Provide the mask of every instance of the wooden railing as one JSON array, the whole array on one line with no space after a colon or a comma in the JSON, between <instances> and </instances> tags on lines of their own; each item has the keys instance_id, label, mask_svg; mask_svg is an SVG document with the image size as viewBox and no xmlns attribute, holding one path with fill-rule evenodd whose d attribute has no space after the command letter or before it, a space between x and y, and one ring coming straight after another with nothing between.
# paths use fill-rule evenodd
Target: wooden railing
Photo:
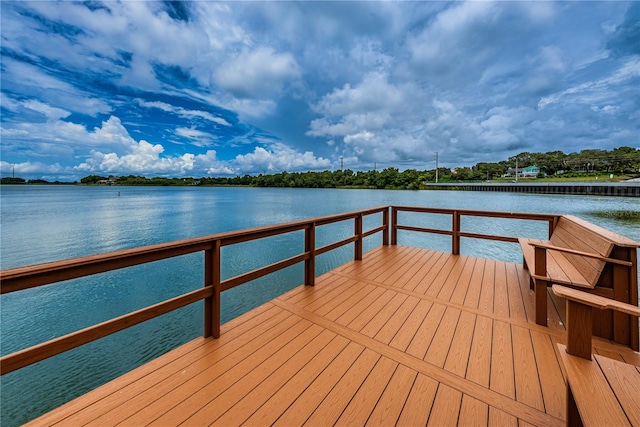
<instances>
[{"instance_id":1,"label":"wooden railing","mask_svg":"<svg viewBox=\"0 0 640 427\"><path fill-rule=\"evenodd\" d=\"M0 271L0 293L14 292L133 266L197 252L204 252L204 287L168 300L5 356L0 359L0 374L3 375L61 353L204 299L204 335L217 338L220 334L220 293L240 285L304 261L304 285L315 285L315 257L354 242L354 260L361 260L363 253L363 238L382 232L382 245L389 245L389 206L380 207L298 221L171 242L42 264ZM221 247L289 233L304 230L304 252L300 254L225 280L221 280ZM354 220L354 234L348 238L320 247L316 247L316 227L349 220ZM363 217L374 214L382 214L382 223L379 227L363 231Z\"/></svg>"},{"instance_id":2,"label":"wooden railing","mask_svg":"<svg viewBox=\"0 0 640 427\"><path fill-rule=\"evenodd\" d=\"M220 334L220 294L227 290L299 263L304 262L304 284L310 286L315 285L315 260L317 256L354 242L354 260L361 260L363 253L363 239L377 233L382 233L382 245L397 244L398 230L404 230L448 235L452 236L452 254L460 254L460 237L466 237L511 242L516 242L518 238L465 232L461 231L461 217L470 216L545 221L549 222L549 236L559 217L555 215L415 207L385 206L340 214L177 241L48 263L0 271L0 293L10 293L73 279L198 252L204 252L204 287L199 289L101 323L5 356L0 359L0 376L183 307L204 299L204 336L217 338ZM221 248L227 246L293 232L304 230L304 252L294 256L225 280L221 280ZM425 228L398 224L398 212L407 212L452 215L452 230ZM316 227L349 220L354 220L354 234L348 238L316 248ZM382 225L367 231L363 231L363 217L374 214L382 214ZM392 216L389 222L389 208Z\"/></svg>"},{"instance_id":3,"label":"wooden railing","mask_svg":"<svg viewBox=\"0 0 640 427\"><path fill-rule=\"evenodd\" d=\"M460 238L463 237L517 243L519 237L482 234L478 233L465 232L461 230L461 218L465 216L472 217L483 217L524 220L541 221L548 222L548 233L551 237L555 226L560 217L559 215L547 214L488 211L456 209L418 207L392 206L391 231L391 244L396 246L398 237L398 230L403 230L436 234L447 235L452 236L452 246L451 253L455 255L460 255ZM397 224L399 221L398 216L399 212L407 212L431 214L438 214L451 215L452 225L450 230L427 228Z\"/></svg>"}]
</instances>

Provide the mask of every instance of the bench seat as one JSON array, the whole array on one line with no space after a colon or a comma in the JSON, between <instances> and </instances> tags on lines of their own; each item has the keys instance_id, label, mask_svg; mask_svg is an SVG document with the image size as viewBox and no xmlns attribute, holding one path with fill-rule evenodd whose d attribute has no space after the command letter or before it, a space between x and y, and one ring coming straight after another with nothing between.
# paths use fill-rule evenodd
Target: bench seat
<instances>
[{"instance_id":1,"label":"bench seat","mask_svg":"<svg viewBox=\"0 0 640 427\"><path fill-rule=\"evenodd\" d=\"M553 226L549 240L518 238L523 255L523 264L525 269L529 270L531 281L531 287L535 292L536 324L547 326L547 286L557 284L577 288L603 296L625 302L633 302L637 300L637 263L635 253L638 243L573 216L565 215L558 218ZM615 333L607 326L597 330L598 335L609 338ZM617 322L627 322L620 315L614 314ZM610 320L598 318L602 325L611 324ZM633 347L637 349L637 338L632 337ZM623 345L628 343L624 337ZM628 326L624 326L624 330L628 331ZM635 330L637 325L630 327Z\"/></svg>"},{"instance_id":2,"label":"bench seat","mask_svg":"<svg viewBox=\"0 0 640 427\"><path fill-rule=\"evenodd\" d=\"M593 309L617 311L631 315L637 324L640 308L634 306L562 286L554 285L552 289L554 294L567 300L567 345L558 344L559 352L567 377L567 426L640 426L640 368L636 366L602 356L592 354L591 332Z\"/></svg>"},{"instance_id":3,"label":"bench seat","mask_svg":"<svg viewBox=\"0 0 640 427\"><path fill-rule=\"evenodd\" d=\"M585 275L572 264L570 259L565 254L561 252L551 250L547 252L547 275L551 280L552 283L560 284L592 289L596 286L596 282L588 279ZM536 239L519 238L518 240L521 247L525 266L535 266L535 252L533 244L541 244L554 245L551 241L540 240Z\"/></svg>"},{"instance_id":4,"label":"bench seat","mask_svg":"<svg viewBox=\"0 0 640 427\"><path fill-rule=\"evenodd\" d=\"M593 355L594 360L588 360L568 354L564 345L558 344L560 356L567 375L569 399L573 399L573 402L568 402L568 406L574 406L573 410L578 412L569 416L568 426L574 424L588 426L640 426L640 371L636 366L597 355Z\"/></svg>"}]
</instances>

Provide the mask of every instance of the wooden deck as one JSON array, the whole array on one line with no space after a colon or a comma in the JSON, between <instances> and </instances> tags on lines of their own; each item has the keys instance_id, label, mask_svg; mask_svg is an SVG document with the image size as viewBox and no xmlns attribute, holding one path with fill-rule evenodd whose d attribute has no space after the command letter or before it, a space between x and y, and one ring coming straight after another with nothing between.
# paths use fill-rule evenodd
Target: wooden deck
<instances>
[{"instance_id":1,"label":"wooden deck","mask_svg":"<svg viewBox=\"0 0 640 427\"><path fill-rule=\"evenodd\" d=\"M353 261L318 278L314 287L302 286L222 326L220 339L199 338L33 421L32 425L225 425L409 425L528 425L555 426L565 425L565 381L556 343L564 343L563 302L549 296L548 328L535 324L533 293L529 288L529 277L522 265L401 246L381 246L365 255L363 261ZM595 353L640 366L640 354L602 339L594 338Z\"/></svg>"}]
</instances>

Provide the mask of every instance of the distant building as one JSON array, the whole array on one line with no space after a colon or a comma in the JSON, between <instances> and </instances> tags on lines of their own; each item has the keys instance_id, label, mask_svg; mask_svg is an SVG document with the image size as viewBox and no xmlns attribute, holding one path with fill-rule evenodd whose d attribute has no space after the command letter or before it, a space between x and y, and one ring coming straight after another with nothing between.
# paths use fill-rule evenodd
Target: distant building
<instances>
[{"instance_id":1,"label":"distant building","mask_svg":"<svg viewBox=\"0 0 640 427\"><path fill-rule=\"evenodd\" d=\"M519 176L524 178L531 177L537 177L540 172L540 168L536 166L530 166L523 169L522 170Z\"/></svg>"},{"instance_id":2,"label":"distant building","mask_svg":"<svg viewBox=\"0 0 640 427\"><path fill-rule=\"evenodd\" d=\"M534 165L523 168L516 169L511 167L507 169L506 173L501 176L504 178L516 177L527 178L537 177L541 171L539 167Z\"/></svg>"}]
</instances>

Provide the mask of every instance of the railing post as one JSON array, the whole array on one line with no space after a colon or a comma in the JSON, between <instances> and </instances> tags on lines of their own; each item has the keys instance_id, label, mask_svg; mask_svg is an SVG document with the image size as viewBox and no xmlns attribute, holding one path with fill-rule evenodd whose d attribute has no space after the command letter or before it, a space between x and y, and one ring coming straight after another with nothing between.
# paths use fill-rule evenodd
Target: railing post
<instances>
[{"instance_id":1,"label":"railing post","mask_svg":"<svg viewBox=\"0 0 640 427\"><path fill-rule=\"evenodd\" d=\"M398 211L397 207L393 206L392 207L391 229L391 245L397 245L397 235L398 229L397 231L398 217Z\"/></svg>"},{"instance_id":2,"label":"railing post","mask_svg":"<svg viewBox=\"0 0 640 427\"><path fill-rule=\"evenodd\" d=\"M382 224L384 228L384 229L382 233L382 245L387 246L389 245L389 210L387 207L382 213Z\"/></svg>"},{"instance_id":3,"label":"railing post","mask_svg":"<svg viewBox=\"0 0 640 427\"><path fill-rule=\"evenodd\" d=\"M354 245L354 260L362 260L363 254L363 239L362 235L363 229L363 216L360 212L355 218L354 233L357 238Z\"/></svg>"},{"instance_id":4,"label":"railing post","mask_svg":"<svg viewBox=\"0 0 640 427\"><path fill-rule=\"evenodd\" d=\"M452 255L459 255L460 253L460 215L458 211L454 209L452 216Z\"/></svg>"},{"instance_id":5,"label":"railing post","mask_svg":"<svg viewBox=\"0 0 640 427\"><path fill-rule=\"evenodd\" d=\"M305 252L309 252L309 258L305 260L304 267L304 284L307 286L315 286L315 222L312 222L309 227L305 229Z\"/></svg>"},{"instance_id":6,"label":"railing post","mask_svg":"<svg viewBox=\"0 0 640 427\"><path fill-rule=\"evenodd\" d=\"M536 322L538 325L547 326L547 281L538 277L547 277L546 249L535 246L534 249L534 273L536 277L534 278L535 308L535 312Z\"/></svg>"},{"instance_id":7,"label":"railing post","mask_svg":"<svg viewBox=\"0 0 640 427\"><path fill-rule=\"evenodd\" d=\"M558 218L557 216L549 220L548 235L548 239L550 239L553 234L554 230L558 220Z\"/></svg>"},{"instance_id":8,"label":"railing post","mask_svg":"<svg viewBox=\"0 0 640 427\"><path fill-rule=\"evenodd\" d=\"M220 295L221 283L220 260L220 252L221 247L220 240L214 240L212 249L205 250L205 287L209 286L213 288L213 296L204 299L204 337L212 336L217 339L220 335Z\"/></svg>"},{"instance_id":9,"label":"railing post","mask_svg":"<svg viewBox=\"0 0 640 427\"><path fill-rule=\"evenodd\" d=\"M593 325L592 318L592 307L567 299L566 304L567 345L566 353L586 359L591 360L592 344L592 329Z\"/></svg>"}]
</instances>

